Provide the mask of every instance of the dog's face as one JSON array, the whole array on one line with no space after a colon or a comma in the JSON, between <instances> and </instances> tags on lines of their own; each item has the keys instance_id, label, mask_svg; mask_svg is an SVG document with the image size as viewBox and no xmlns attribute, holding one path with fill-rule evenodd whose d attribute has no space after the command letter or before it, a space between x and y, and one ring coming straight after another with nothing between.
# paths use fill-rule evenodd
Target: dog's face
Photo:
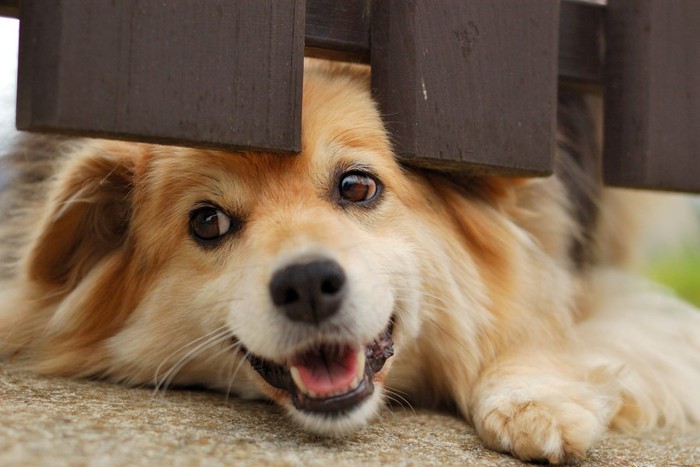
<instances>
[{"instance_id":1,"label":"dog's face","mask_svg":"<svg viewBox=\"0 0 700 467\"><path fill-rule=\"evenodd\" d=\"M308 429L325 433L342 432L360 427L380 406L384 378L403 339L415 331L418 309L419 274L413 234L419 182L404 172L394 158L378 114L370 100L365 76L330 76L325 71L312 72L305 82L303 152L295 156L272 154L229 154L212 151L155 146L104 143L77 158L54 196L58 212L51 213L29 265L29 274L37 281L60 283L71 291L64 297L52 322L55 334L81 334L109 377L134 382L202 384L231 390L246 396L266 395L281 404Z\"/></svg>"},{"instance_id":2,"label":"dog's face","mask_svg":"<svg viewBox=\"0 0 700 467\"><path fill-rule=\"evenodd\" d=\"M165 260L152 294L133 319L154 324L153 332L175 318L202 330L190 338L217 332L228 337L232 354L246 356L245 369L253 368L258 389L285 406L307 427L327 433L361 424L378 406L385 363L393 353L392 335L397 321L405 319L411 293L417 289L414 259L402 213L406 210L396 193L403 178L381 133L372 138L362 127L338 120L336 128L328 124L313 142L307 140L302 154L295 157L256 154L235 155L183 150L178 154L154 154L149 163L150 180L142 194L144 203L136 202L134 233L154 262ZM363 106L356 117L363 123L377 118L370 106ZM145 347L136 351L133 357L152 351ZM133 328L142 333L146 327L140 323ZM125 340L115 347L130 348Z\"/></svg>"}]
</instances>

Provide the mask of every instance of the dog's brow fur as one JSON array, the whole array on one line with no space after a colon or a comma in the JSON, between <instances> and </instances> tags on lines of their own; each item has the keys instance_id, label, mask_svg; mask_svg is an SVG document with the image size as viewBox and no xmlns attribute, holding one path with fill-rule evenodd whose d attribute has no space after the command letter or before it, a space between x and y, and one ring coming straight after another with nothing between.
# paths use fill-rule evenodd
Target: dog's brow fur
<instances>
[{"instance_id":1,"label":"dog's brow fur","mask_svg":"<svg viewBox=\"0 0 700 467\"><path fill-rule=\"evenodd\" d=\"M377 414L385 398L404 397L411 405L452 407L474 426L487 445L526 460L565 461L580 458L607 426L630 431L700 421L700 313L624 270L635 252L635 233L647 228L638 222L650 201L643 195L602 189L596 169L599 146L595 103L561 92L559 112L560 131L556 175L543 179L444 174L399 164L369 89L369 73L365 67L308 62L305 70L302 123L302 152L296 156L248 152L236 153L132 143L25 136L3 160L5 174L0 201L6 215L0 226L0 352L18 367L53 375L98 377L133 385L153 384L158 388L194 384L247 397L266 397L278 403L305 429L333 436L361 428ZM274 387L248 363L251 358L287 373L306 351L354 348L382 361L364 381L373 388L346 408L330 414L297 407L300 388ZM271 277L288 266L315 263L338 265L344 282L342 301L324 321L311 324L294 320L270 298ZM237 217L237 231L205 249L190 232L191 212L208 202ZM340 203L339 180L350 170L364 172L381 184L381 197L369 204Z\"/></svg>"}]
</instances>

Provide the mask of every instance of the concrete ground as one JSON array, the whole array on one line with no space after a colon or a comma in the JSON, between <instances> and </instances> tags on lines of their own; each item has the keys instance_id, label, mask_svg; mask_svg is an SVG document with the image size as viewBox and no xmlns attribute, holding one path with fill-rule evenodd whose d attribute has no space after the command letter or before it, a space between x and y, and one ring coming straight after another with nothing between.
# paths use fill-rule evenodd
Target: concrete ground
<instances>
[{"instance_id":1,"label":"concrete ground","mask_svg":"<svg viewBox=\"0 0 700 467\"><path fill-rule=\"evenodd\" d=\"M53 466L200 465L212 466L227 465L440 465L509 466L524 465L507 456L485 450L471 428L456 417L428 411L397 408L387 410L379 420L363 431L342 440L325 439L302 433L290 424L280 409L267 403L228 400L221 394L186 391L170 391L164 396L155 396L150 389L135 389L99 382L37 377L23 373L16 373L0 365L0 466L47 465ZM641 436L609 435L592 449L587 460L576 464L583 466L625 466L700 465L700 427L685 433L660 432Z\"/></svg>"}]
</instances>

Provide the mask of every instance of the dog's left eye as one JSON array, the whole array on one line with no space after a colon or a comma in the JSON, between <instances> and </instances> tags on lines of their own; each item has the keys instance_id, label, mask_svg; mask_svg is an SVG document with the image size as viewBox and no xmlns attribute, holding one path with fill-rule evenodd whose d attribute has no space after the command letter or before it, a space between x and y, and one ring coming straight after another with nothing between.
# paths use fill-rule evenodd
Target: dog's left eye
<instances>
[{"instance_id":1,"label":"dog's left eye","mask_svg":"<svg viewBox=\"0 0 700 467\"><path fill-rule=\"evenodd\" d=\"M377 181L369 175L361 172L350 172L343 175L340 181L339 188L341 200L345 202L356 203L360 203L369 201L375 198L379 192L379 186Z\"/></svg>"},{"instance_id":2,"label":"dog's left eye","mask_svg":"<svg viewBox=\"0 0 700 467\"><path fill-rule=\"evenodd\" d=\"M220 210L210 206L206 206L194 210L190 216L190 229L195 238L202 240L213 240L224 235L230 231L232 225L231 218Z\"/></svg>"}]
</instances>

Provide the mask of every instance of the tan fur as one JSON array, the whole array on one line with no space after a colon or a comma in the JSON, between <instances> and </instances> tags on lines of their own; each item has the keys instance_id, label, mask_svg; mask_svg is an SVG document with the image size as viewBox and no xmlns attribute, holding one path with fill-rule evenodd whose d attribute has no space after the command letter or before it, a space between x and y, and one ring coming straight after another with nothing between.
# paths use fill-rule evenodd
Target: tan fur
<instances>
[{"instance_id":1,"label":"tan fur","mask_svg":"<svg viewBox=\"0 0 700 467\"><path fill-rule=\"evenodd\" d=\"M286 407L292 417L309 430L334 434L360 428L378 411L386 392L397 391L415 404L455 406L475 427L487 445L522 458L559 462L580 458L609 425L625 430L680 425L700 417L700 374L700 317L692 308L621 273L597 268L578 270L570 258L571 242L578 234L565 188L558 178L531 180L474 177L458 187L439 175L404 169L398 164L368 90L368 73L361 67L309 65L304 85L302 152L297 156L257 153L235 153L94 140L77 141L56 150L62 153L44 162L54 176L33 186L34 199L14 207L0 235L21 241L20 262L4 282L0 305L0 352L16 365L46 374L101 377L130 384L179 385L198 384L248 397L267 397ZM318 339L347 340L365 344L385 328L393 316L396 353L374 379L377 389L370 402L338 418L311 417L294 409L286 392L270 387L243 358L238 345L259 356L279 362ZM333 259L347 271L350 294L334 322L335 330L302 328L287 321L271 307L267 284L275 270L291 262L321 256ZM203 200L213 201L244 219L241 232L215 249L202 249L188 232L189 212ZM333 201L337 173L358 167L371 169L383 183L382 201L371 207L342 207ZM625 254L611 242L623 242L627 232L613 232L605 219L597 237L599 265L617 265ZM630 206L624 202L602 205L607 217Z\"/></svg>"}]
</instances>

